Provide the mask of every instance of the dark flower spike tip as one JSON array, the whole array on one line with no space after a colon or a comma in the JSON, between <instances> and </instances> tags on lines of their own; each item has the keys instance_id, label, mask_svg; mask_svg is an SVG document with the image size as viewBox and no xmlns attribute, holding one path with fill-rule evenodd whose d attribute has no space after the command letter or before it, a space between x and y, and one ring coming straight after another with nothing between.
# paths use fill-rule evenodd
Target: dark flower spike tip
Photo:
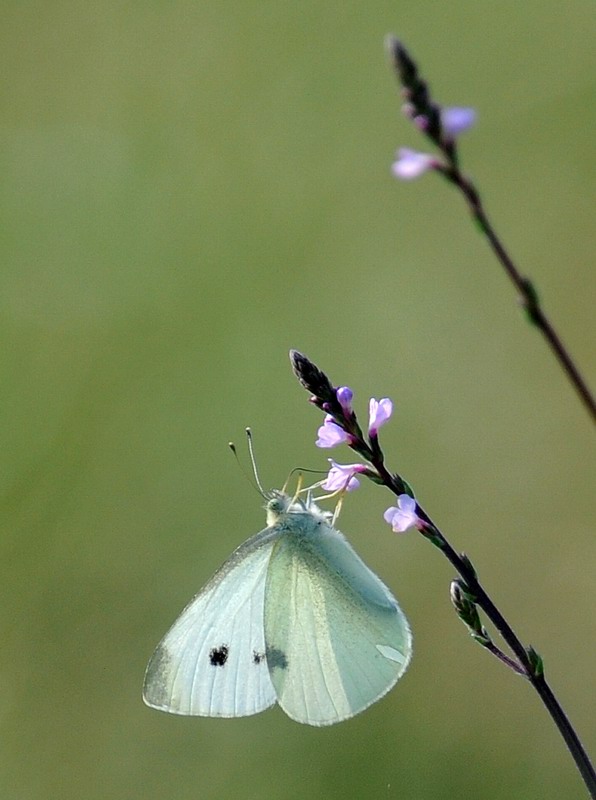
<instances>
[{"instance_id":1,"label":"dark flower spike tip","mask_svg":"<svg viewBox=\"0 0 596 800\"><path fill-rule=\"evenodd\" d=\"M342 407L338 401L336 391L327 376L303 354L296 350L292 349L289 354L293 370L299 381L306 390L311 393L313 402L328 413L334 416L343 414Z\"/></svg>"},{"instance_id":2,"label":"dark flower spike tip","mask_svg":"<svg viewBox=\"0 0 596 800\"><path fill-rule=\"evenodd\" d=\"M403 87L405 99L412 106L412 118L421 116L425 119L424 131L432 141L441 147L442 139L442 132L440 106L432 101L427 83L420 77L417 65L401 42L394 35L389 35L386 39L386 46L397 74L398 79Z\"/></svg>"}]
</instances>

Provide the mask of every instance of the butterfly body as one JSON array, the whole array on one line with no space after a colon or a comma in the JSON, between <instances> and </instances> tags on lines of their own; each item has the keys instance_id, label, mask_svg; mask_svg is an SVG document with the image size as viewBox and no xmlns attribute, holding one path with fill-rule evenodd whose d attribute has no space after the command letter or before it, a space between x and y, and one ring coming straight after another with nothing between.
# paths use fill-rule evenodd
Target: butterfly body
<instances>
[{"instance_id":1,"label":"butterfly body","mask_svg":"<svg viewBox=\"0 0 596 800\"><path fill-rule=\"evenodd\" d=\"M258 713L277 702L289 716L299 722L318 726L332 724L356 715L384 695L406 670L411 654L411 635L406 619L388 589L362 561L339 531L330 525L330 516L310 501L295 500L280 492L271 492L267 506L267 527L238 547L181 614L153 654L145 674L144 701L153 708L185 715L236 717Z\"/></svg>"}]
</instances>

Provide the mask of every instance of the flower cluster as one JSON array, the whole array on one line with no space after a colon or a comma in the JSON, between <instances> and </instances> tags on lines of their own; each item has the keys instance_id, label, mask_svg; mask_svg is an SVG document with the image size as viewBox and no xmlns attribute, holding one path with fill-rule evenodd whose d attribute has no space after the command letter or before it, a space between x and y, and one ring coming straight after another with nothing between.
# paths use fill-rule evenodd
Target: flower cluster
<instances>
[{"instance_id":1,"label":"flower cluster","mask_svg":"<svg viewBox=\"0 0 596 800\"><path fill-rule=\"evenodd\" d=\"M391 167L391 171L394 176L402 180L413 180L431 169L441 170L444 166L441 159L432 155L407 148L399 148L396 154L396 158ZM457 135L472 127L475 123L477 113L471 108L462 108L454 107L442 109L440 115L442 131L448 142L453 143ZM413 117L414 122L420 129L424 130L426 117L421 116Z\"/></svg>"},{"instance_id":2,"label":"flower cluster","mask_svg":"<svg viewBox=\"0 0 596 800\"><path fill-rule=\"evenodd\" d=\"M353 393L349 387L344 386L334 390L337 402L335 415L328 413L318 430L316 444L320 448L329 449L345 443L362 453L374 455L378 450L378 430L391 418L393 411L393 402L388 398L370 398L369 405L368 435L371 447L359 440L358 434L360 430L357 425L356 418L351 405ZM331 466L326 478L321 484L322 488L331 492L353 491L359 487L360 483L356 475L363 474L373 478L379 476L371 467L361 463L340 464L332 459L328 459ZM397 506L386 510L384 517L395 532L404 532L412 527L419 527L423 524L416 514L417 505L415 499L407 494L401 494L397 500Z\"/></svg>"},{"instance_id":3,"label":"flower cluster","mask_svg":"<svg viewBox=\"0 0 596 800\"><path fill-rule=\"evenodd\" d=\"M457 166L456 137L476 124L476 112L473 108L453 107L443 107L434 101L428 85L421 75L416 64L402 43L393 37L388 37L387 45L405 100L401 110L413 123L442 153L443 159L426 153L404 148L398 149L396 159L391 168L392 174L401 180L413 180L432 168L446 174Z\"/></svg>"}]
</instances>

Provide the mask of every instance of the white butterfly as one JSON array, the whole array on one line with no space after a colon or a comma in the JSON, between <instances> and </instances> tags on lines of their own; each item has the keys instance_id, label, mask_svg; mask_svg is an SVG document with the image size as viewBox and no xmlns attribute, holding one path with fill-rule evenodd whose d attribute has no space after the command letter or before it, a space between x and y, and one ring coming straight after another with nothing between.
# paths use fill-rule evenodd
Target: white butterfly
<instances>
[{"instance_id":1,"label":"white butterfly","mask_svg":"<svg viewBox=\"0 0 596 800\"><path fill-rule=\"evenodd\" d=\"M358 556L341 533L331 526L329 514L320 510L311 500L303 501L276 491L267 494L267 527L239 547L184 610L152 655L146 670L143 695L146 705L175 714L223 717L238 717L255 714L277 703L294 721L317 726L333 724L357 715L388 692L406 670L413 650L408 622L389 590Z\"/></svg>"}]
</instances>

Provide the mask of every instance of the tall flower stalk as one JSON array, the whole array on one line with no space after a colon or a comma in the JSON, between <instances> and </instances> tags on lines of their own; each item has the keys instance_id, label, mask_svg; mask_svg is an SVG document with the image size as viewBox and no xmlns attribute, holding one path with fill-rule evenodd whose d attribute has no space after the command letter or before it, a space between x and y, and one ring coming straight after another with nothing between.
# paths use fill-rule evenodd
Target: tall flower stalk
<instances>
[{"instance_id":1,"label":"tall flower stalk","mask_svg":"<svg viewBox=\"0 0 596 800\"><path fill-rule=\"evenodd\" d=\"M392 415L392 403L388 398L378 401L372 398L369 405L369 422L366 436L351 405L352 393L348 387L335 388L325 373L299 351L291 350L290 357L294 371L299 381L310 394L310 401L327 415L318 433L317 446L327 448L345 444L366 463L341 465L334 461L324 487L336 491L357 489L356 473L388 489L397 499L397 505L386 509L385 519L397 533L414 528L446 557L459 575L450 585L450 597L455 610L474 640L518 675L524 677L537 693L561 734L592 798L596 798L596 773L578 736L546 680L543 660L533 647L524 645L482 585L476 570L468 556L456 550L416 499L412 489L404 478L387 467L378 436L379 429ZM481 621L480 612L491 622L509 648L509 655L497 646Z\"/></svg>"},{"instance_id":2,"label":"tall flower stalk","mask_svg":"<svg viewBox=\"0 0 596 800\"><path fill-rule=\"evenodd\" d=\"M460 191L468 205L472 216L517 291L528 319L543 335L561 367L593 420L596 421L596 401L581 373L544 310L536 288L530 279L521 273L492 224L484 207L478 190L469 177L463 174L460 168L457 137L475 123L476 114L471 108L444 108L434 101L428 85L421 76L416 64L402 43L391 35L386 44L404 96L403 112L438 151L438 156L401 147L392 168L394 176L403 180L415 179L427 171L436 171Z\"/></svg>"}]
</instances>

